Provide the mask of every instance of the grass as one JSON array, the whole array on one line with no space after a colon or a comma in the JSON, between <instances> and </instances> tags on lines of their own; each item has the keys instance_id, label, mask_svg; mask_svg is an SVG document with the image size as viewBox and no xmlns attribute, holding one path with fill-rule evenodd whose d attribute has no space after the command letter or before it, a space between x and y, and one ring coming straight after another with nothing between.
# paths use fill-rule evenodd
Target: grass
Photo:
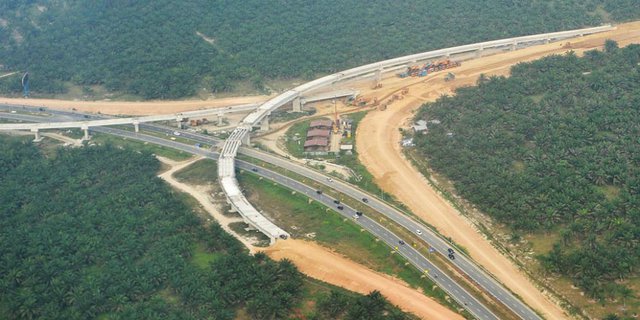
<instances>
[{"instance_id":1,"label":"grass","mask_svg":"<svg viewBox=\"0 0 640 320\"><path fill-rule=\"evenodd\" d=\"M129 147L135 150L145 151L177 161L187 160L193 156L189 153L181 151L168 147L147 143L137 141L106 134L96 134L94 133L90 142L98 144L105 144L109 143L125 147Z\"/></svg>"},{"instance_id":2,"label":"grass","mask_svg":"<svg viewBox=\"0 0 640 320\"><path fill-rule=\"evenodd\" d=\"M217 162L211 159L202 159L192 164L185 168L174 173L173 175L178 181L189 184L202 185L206 185L211 184L217 182Z\"/></svg>"},{"instance_id":3,"label":"grass","mask_svg":"<svg viewBox=\"0 0 640 320\"><path fill-rule=\"evenodd\" d=\"M293 156L297 158L304 158L304 142L306 139L306 135L309 128L310 120L306 120L292 125L287 131L285 135L286 139L285 145L288 152Z\"/></svg>"},{"instance_id":4,"label":"grass","mask_svg":"<svg viewBox=\"0 0 640 320\"><path fill-rule=\"evenodd\" d=\"M405 265L407 260L396 254L392 253L392 249L369 233L363 230L349 219L343 217L318 202L311 201L305 196L251 174L241 172L238 176L239 181L245 190L250 202L270 216L277 224L288 232L295 238L309 238L332 249L358 263L365 265L374 270L396 276L405 281L414 288L421 288L426 295L434 298L444 305L457 312L459 307L455 302L449 301L445 298L445 294L440 288L434 288L434 283L427 278L423 278L421 272L411 266ZM463 312L465 316L471 316Z\"/></svg>"},{"instance_id":5,"label":"grass","mask_svg":"<svg viewBox=\"0 0 640 320\"><path fill-rule=\"evenodd\" d=\"M248 229L249 225L243 222L234 222L229 224L229 228L233 230L237 234L242 236L246 238L254 238L257 240L252 243L258 247L266 247L270 244L270 240L267 236L260 232L256 230Z\"/></svg>"},{"instance_id":6,"label":"grass","mask_svg":"<svg viewBox=\"0 0 640 320\"><path fill-rule=\"evenodd\" d=\"M193 247L193 255L191 259L191 263L200 268L205 270L209 268L211 262L212 262L218 258L223 255L222 253L208 252L202 244L196 243Z\"/></svg>"}]
</instances>

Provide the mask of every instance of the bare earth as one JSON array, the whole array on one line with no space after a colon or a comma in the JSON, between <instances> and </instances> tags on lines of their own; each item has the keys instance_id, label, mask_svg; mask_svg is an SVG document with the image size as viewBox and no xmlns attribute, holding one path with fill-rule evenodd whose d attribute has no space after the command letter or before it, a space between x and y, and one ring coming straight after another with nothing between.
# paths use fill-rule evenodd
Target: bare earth
<instances>
[{"instance_id":1,"label":"bare earth","mask_svg":"<svg viewBox=\"0 0 640 320\"><path fill-rule=\"evenodd\" d=\"M228 227L229 223L242 220L237 218L229 218L220 213L217 208L209 201L207 191L178 181L173 177L174 173L202 159L198 157L179 162L158 156L159 160L171 168L158 176L164 180L173 187L194 197L213 218L218 221L222 228L237 239L253 253L257 251L263 251L272 258L278 260L285 258L291 260L304 273L309 276L355 292L366 294L374 290L378 290L394 304L406 311L414 313L424 319L462 319L461 316L442 306L437 302L425 296L420 292L411 288L401 280L378 273L332 252L328 249L308 241L289 239L285 241L278 241L275 246L266 248L255 247L245 238L237 234Z\"/></svg>"},{"instance_id":2,"label":"bare earth","mask_svg":"<svg viewBox=\"0 0 640 320\"><path fill-rule=\"evenodd\" d=\"M312 277L365 295L374 290L378 290L392 303L404 310L412 313L423 319L463 319L461 316L446 308L424 295L419 291L410 287L402 281L392 277L378 273L352 261L332 252L328 249L312 242L301 240L289 239L285 241L279 241L273 246L262 250L270 257L277 260L286 258L292 261L304 273Z\"/></svg>"},{"instance_id":3,"label":"bare earth","mask_svg":"<svg viewBox=\"0 0 640 320\"><path fill-rule=\"evenodd\" d=\"M63 110L70 110L74 108L78 111L116 115L147 115L170 114L184 111L204 109L228 106L233 105L255 103L260 103L269 99L269 96L249 96L247 97L239 97L205 100L158 101L131 102L119 101L71 101L48 99L32 99L6 98L0 97L0 103L36 106L43 106Z\"/></svg>"},{"instance_id":4,"label":"bare earth","mask_svg":"<svg viewBox=\"0 0 640 320\"><path fill-rule=\"evenodd\" d=\"M400 143L401 135L397 127L406 127L415 110L426 101L433 101L443 94L451 93L455 87L474 85L481 72L487 75L508 75L510 67L518 62L534 60L546 55L567 52L563 46L568 42L575 52L580 53L587 49L601 47L606 39L610 38L618 41L621 47L630 43L640 43L640 21L619 26L616 31L534 47L463 62L462 66L451 71L457 75L453 82L443 82L444 73L428 77L425 83L421 78L401 79L391 76L383 82L384 88L372 91L369 87L360 88L365 95L382 97L413 83L406 97L391 104L386 111L375 111L368 114L358 127L356 146L360 160L374 176L383 189L395 196L421 218L433 225L442 233L468 249L472 257L512 290L523 298L526 303L542 313L549 319L559 319L568 318L567 314L544 294L507 258L496 249L456 210L435 191L421 174L403 157Z\"/></svg>"}]
</instances>

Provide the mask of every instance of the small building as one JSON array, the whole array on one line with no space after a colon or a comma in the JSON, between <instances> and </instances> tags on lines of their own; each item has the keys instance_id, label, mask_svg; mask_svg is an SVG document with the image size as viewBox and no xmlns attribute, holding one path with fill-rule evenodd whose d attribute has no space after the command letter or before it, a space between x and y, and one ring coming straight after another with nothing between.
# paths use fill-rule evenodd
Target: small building
<instances>
[{"instance_id":1,"label":"small building","mask_svg":"<svg viewBox=\"0 0 640 320\"><path fill-rule=\"evenodd\" d=\"M340 150L343 151L352 151L353 149L353 145L351 144L344 144L340 145Z\"/></svg>"},{"instance_id":2,"label":"small building","mask_svg":"<svg viewBox=\"0 0 640 320\"><path fill-rule=\"evenodd\" d=\"M423 120L418 120L412 127L415 133L421 132L425 133L428 129L427 125L427 121Z\"/></svg>"},{"instance_id":3,"label":"small building","mask_svg":"<svg viewBox=\"0 0 640 320\"><path fill-rule=\"evenodd\" d=\"M331 129L333 125L333 121L328 119L321 119L317 120L314 120L310 122L310 129Z\"/></svg>"},{"instance_id":4,"label":"small building","mask_svg":"<svg viewBox=\"0 0 640 320\"><path fill-rule=\"evenodd\" d=\"M404 139L401 141L401 145L404 147L412 147L416 145L413 142L413 138L406 138L408 139Z\"/></svg>"},{"instance_id":5,"label":"small building","mask_svg":"<svg viewBox=\"0 0 640 320\"><path fill-rule=\"evenodd\" d=\"M307 140L309 140L317 137L326 138L328 139L330 136L330 130L328 129L323 129L316 128L309 130L307 133Z\"/></svg>"},{"instance_id":6,"label":"small building","mask_svg":"<svg viewBox=\"0 0 640 320\"><path fill-rule=\"evenodd\" d=\"M328 151L329 139L321 137L316 137L309 140L305 141L304 146L304 152L324 152Z\"/></svg>"}]
</instances>

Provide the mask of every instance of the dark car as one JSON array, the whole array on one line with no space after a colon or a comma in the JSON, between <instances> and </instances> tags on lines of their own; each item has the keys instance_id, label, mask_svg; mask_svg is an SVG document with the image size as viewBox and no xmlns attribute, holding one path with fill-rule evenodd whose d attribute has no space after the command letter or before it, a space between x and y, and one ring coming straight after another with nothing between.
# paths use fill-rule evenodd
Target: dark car
<instances>
[{"instance_id":1,"label":"dark car","mask_svg":"<svg viewBox=\"0 0 640 320\"><path fill-rule=\"evenodd\" d=\"M332 201L336 204L340 204L340 201L338 200L334 200Z\"/></svg>"},{"instance_id":2,"label":"dark car","mask_svg":"<svg viewBox=\"0 0 640 320\"><path fill-rule=\"evenodd\" d=\"M318 194L322 194L322 191L320 190L316 190L317 195Z\"/></svg>"},{"instance_id":3,"label":"dark car","mask_svg":"<svg viewBox=\"0 0 640 320\"><path fill-rule=\"evenodd\" d=\"M405 245L405 242L403 240L399 240L399 244L401 245Z\"/></svg>"},{"instance_id":4,"label":"dark car","mask_svg":"<svg viewBox=\"0 0 640 320\"><path fill-rule=\"evenodd\" d=\"M366 198L362 198L362 201L366 203L368 202L368 199Z\"/></svg>"},{"instance_id":5,"label":"dark car","mask_svg":"<svg viewBox=\"0 0 640 320\"><path fill-rule=\"evenodd\" d=\"M341 205L339 205L338 204L337 209L342 210L345 208Z\"/></svg>"},{"instance_id":6,"label":"dark car","mask_svg":"<svg viewBox=\"0 0 640 320\"><path fill-rule=\"evenodd\" d=\"M449 254L448 256L451 260L455 260L455 255L453 254Z\"/></svg>"},{"instance_id":7,"label":"dark car","mask_svg":"<svg viewBox=\"0 0 640 320\"><path fill-rule=\"evenodd\" d=\"M448 248L448 253L450 254L454 254L455 253L453 249L452 248Z\"/></svg>"},{"instance_id":8,"label":"dark car","mask_svg":"<svg viewBox=\"0 0 640 320\"><path fill-rule=\"evenodd\" d=\"M259 170L257 168L253 168L251 169L253 172L257 172Z\"/></svg>"},{"instance_id":9,"label":"dark car","mask_svg":"<svg viewBox=\"0 0 640 320\"><path fill-rule=\"evenodd\" d=\"M362 212L358 211L356 211L355 214L359 217L360 217L364 214Z\"/></svg>"}]
</instances>

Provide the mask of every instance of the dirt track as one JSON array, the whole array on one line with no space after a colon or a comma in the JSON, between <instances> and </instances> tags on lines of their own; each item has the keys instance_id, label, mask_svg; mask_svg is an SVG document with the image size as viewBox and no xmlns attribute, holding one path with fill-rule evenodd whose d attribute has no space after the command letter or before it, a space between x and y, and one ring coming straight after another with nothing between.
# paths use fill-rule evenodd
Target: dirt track
<instances>
[{"instance_id":1,"label":"dirt track","mask_svg":"<svg viewBox=\"0 0 640 320\"><path fill-rule=\"evenodd\" d=\"M70 110L74 108L79 111L117 115L149 115L168 114L185 111L228 106L232 105L264 102L269 99L269 96L249 96L247 97L238 97L207 100L156 101L135 102L113 101L71 101L48 99L32 99L6 98L0 97L0 103L14 104L36 106L44 106L57 109L66 110Z\"/></svg>"},{"instance_id":2,"label":"dirt track","mask_svg":"<svg viewBox=\"0 0 640 320\"><path fill-rule=\"evenodd\" d=\"M423 319L463 319L461 316L444 307L415 289L410 288L407 284L397 279L373 271L361 265L332 252L328 249L309 241L291 239L284 241L278 241L275 246L264 249L265 253L272 258L278 260L285 258L289 259L304 273L312 277L365 295L374 290L378 290L392 303L399 306L405 311L411 312Z\"/></svg>"},{"instance_id":3,"label":"dirt track","mask_svg":"<svg viewBox=\"0 0 640 320\"><path fill-rule=\"evenodd\" d=\"M611 32L505 53L464 62L462 67L452 70L456 75L456 80L452 82L443 82L444 73L428 77L425 83L420 79L400 79L393 77L383 80L384 88L373 91L366 87L360 89L367 96L384 96L412 83L408 96L391 104L386 111L369 112L358 127L356 145L360 160L374 176L383 189L392 194L424 220L435 226L438 230L469 250L472 257L520 296L531 306L542 313L549 319L562 319L568 317L559 306L551 301L535 287L529 279L508 259L502 255L462 216L446 201L437 194L422 175L403 157L400 145L401 135L397 128L406 127L415 110L425 101L433 101L443 94L451 93L455 87L473 85L481 73L488 75L507 75L511 66L519 62L533 60L549 54L567 52L563 46L568 41L571 48L578 53L588 49L602 46L605 39L610 38L618 41L621 47L630 43L640 43L640 21L619 26L617 30Z\"/></svg>"}]
</instances>

